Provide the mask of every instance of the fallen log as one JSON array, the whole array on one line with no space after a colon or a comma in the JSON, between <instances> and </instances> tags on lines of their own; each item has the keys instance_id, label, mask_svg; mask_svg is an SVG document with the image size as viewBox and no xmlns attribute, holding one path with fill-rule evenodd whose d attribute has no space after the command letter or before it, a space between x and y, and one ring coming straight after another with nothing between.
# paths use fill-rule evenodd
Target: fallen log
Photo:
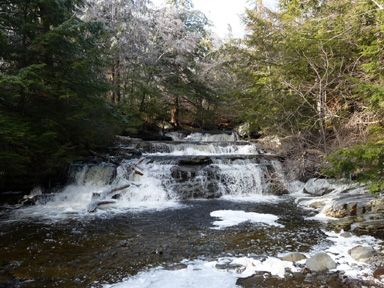
<instances>
[{"instance_id":1,"label":"fallen log","mask_svg":"<svg viewBox=\"0 0 384 288\"><path fill-rule=\"evenodd\" d=\"M87 211L90 213L94 212L100 204L100 203L109 202L109 201L116 202L113 200L106 200L106 196L107 197L111 195L114 196L115 192L117 192L125 189L130 187L131 185L132 184L128 184L126 185L99 193L94 193L92 194L92 198L98 198L96 199L91 199L93 200L88 206Z\"/></svg>"},{"instance_id":2,"label":"fallen log","mask_svg":"<svg viewBox=\"0 0 384 288\"><path fill-rule=\"evenodd\" d=\"M145 175L139 170L138 170L137 166L141 164L146 158L144 157L142 158L136 163L132 165L131 165L130 169L134 171L135 171L135 173L141 176Z\"/></svg>"},{"instance_id":3,"label":"fallen log","mask_svg":"<svg viewBox=\"0 0 384 288\"><path fill-rule=\"evenodd\" d=\"M128 184L121 187L117 188L115 188L113 189L108 192L107 192L106 196L107 196L115 192L123 190L131 186L131 184Z\"/></svg>"},{"instance_id":4,"label":"fallen log","mask_svg":"<svg viewBox=\"0 0 384 288\"><path fill-rule=\"evenodd\" d=\"M107 161L108 163L112 163L118 166L122 165L121 164L120 162L115 161L104 155L98 153L92 150L89 150L89 152L95 156Z\"/></svg>"},{"instance_id":5,"label":"fallen log","mask_svg":"<svg viewBox=\"0 0 384 288\"><path fill-rule=\"evenodd\" d=\"M132 169L136 168L136 167L142 163L146 158L147 157L142 157L137 163L132 165L131 168Z\"/></svg>"},{"instance_id":6,"label":"fallen log","mask_svg":"<svg viewBox=\"0 0 384 288\"><path fill-rule=\"evenodd\" d=\"M122 163L115 161L104 155L98 153L92 150L89 150L89 152L95 156L100 158L108 162L109 163L116 164L114 165L121 166L122 164ZM142 176L144 175L141 171L137 169L137 166L143 162L143 161L147 158L143 157L137 163L130 166L130 169L134 171L134 173L139 175Z\"/></svg>"}]
</instances>

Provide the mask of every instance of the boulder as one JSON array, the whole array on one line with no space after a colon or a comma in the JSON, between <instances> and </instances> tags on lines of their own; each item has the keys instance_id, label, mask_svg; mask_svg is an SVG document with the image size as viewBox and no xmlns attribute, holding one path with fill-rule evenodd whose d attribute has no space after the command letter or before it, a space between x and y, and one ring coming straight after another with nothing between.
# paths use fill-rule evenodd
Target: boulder
<instances>
[{"instance_id":1,"label":"boulder","mask_svg":"<svg viewBox=\"0 0 384 288\"><path fill-rule=\"evenodd\" d=\"M335 261L327 254L322 252L313 256L306 261L306 265L309 270L316 272L326 271L328 270L335 269L336 265Z\"/></svg>"},{"instance_id":2,"label":"boulder","mask_svg":"<svg viewBox=\"0 0 384 288\"><path fill-rule=\"evenodd\" d=\"M239 136L243 137L247 137L250 136L250 123L248 122L242 124L236 128L235 127L235 132L237 132Z\"/></svg>"},{"instance_id":3,"label":"boulder","mask_svg":"<svg viewBox=\"0 0 384 288\"><path fill-rule=\"evenodd\" d=\"M351 216L363 215L369 213L374 213L384 208L384 199L379 201L370 194L367 193L362 195L343 195L336 198L329 204L324 208L323 213L329 217L340 218ZM382 208L380 204L380 203L382 202Z\"/></svg>"},{"instance_id":4,"label":"boulder","mask_svg":"<svg viewBox=\"0 0 384 288\"><path fill-rule=\"evenodd\" d=\"M370 246L361 246L359 245L349 250L349 253L354 260L359 261L370 258L371 257L375 255L376 251Z\"/></svg>"},{"instance_id":5,"label":"boulder","mask_svg":"<svg viewBox=\"0 0 384 288\"><path fill-rule=\"evenodd\" d=\"M332 221L329 221L327 224L327 228L328 230L332 230L337 232L341 232L342 230L346 231L350 231L353 224L357 222L361 222L365 220L364 219L363 217L350 216L352 217L347 217L340 219Z\"/></svg>"},{"instance_id":6,"label":"boulder","mask_svg":"<svg viewBox=\"0 0 384 288\"><path fill-rule=\"evenodd\" d=\"M381 237L384 236L384 219L380 219L378 220L372 220L353 224L351 227L352 231L357 235L369 235L377 237Z\"/></svg>"},{"instance_id":7,"label":"boulder","mask_svg":"<svg viewBox=\"0 0 384 288\"><path fill-rule=\"evenodd\" d=\"M20 202L23 206L33 206L39 204L45 204L50 201L51 201L55 198L57 194L51 193L49 194L47 194L35 195L31 197L28 196L23 198Z\"/></svg>"},{"instance_id":8,"label":"boulder","mask_svg":"<svg viewBox=\"0 0 384 288\"><path fill-rule=\"evenodd\" d=\"M303 189L305 185L305 183L300 181L292 181L287 184L286 187L289 193L294 193L303 191Z\"/></svg>"},{"instance_id":9,"label":"boulder","mask_svg":"<svg viewBox=\"0 0 384 288\"><path fill-rule=\"evenodd\" d=\"M271 183L268 188L268 195L281 196L289 194L288 190L285 187L281 182L277 181L274 182L276 183Z\"/></svg>"},{"instance_id":10,"label":"boulder","mask_svg":"<svg viewBox=\"0 0 384 288\"><path fill-rule=\"evenodd\" d=\"M299 261L305 259L307 259L307 257L303 254L295 252L296 253L291 253L282 258L283 261L287 261L294 262Z\"/></svg>"},{"instance_id":11,"label":"boulder","mask_svg":"<svg viewBox=\"0 0 384 288\"><path fill-rule=\"evenodd\" d=\"M319 179L313 178L311 179L305 183L305 185L303 189L304 193L307 193L316 196L322 196L329 193L335 189L334 185L329 182L329 180L325 179Z\"/></svg>"},{"instance_id":12,"label":"boulder","mask_svg":"<svg viewBox=\"0 0 384 288\"><path fill-rule=\"evenodd\" d=\"M346 238L351 238L352 236L353 235L349 232L344 232L340 234L341 237Z\"/></svg>"}]
</instances>

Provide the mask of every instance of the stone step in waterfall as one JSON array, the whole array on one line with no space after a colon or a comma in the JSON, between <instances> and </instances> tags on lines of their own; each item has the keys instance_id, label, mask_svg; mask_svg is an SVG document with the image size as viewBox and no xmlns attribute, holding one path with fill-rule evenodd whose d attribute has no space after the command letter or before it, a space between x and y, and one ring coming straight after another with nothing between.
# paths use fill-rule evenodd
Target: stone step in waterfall
<instances>
[{"instance_id":1,"label":"stone step in waterfall","mask_svg":"<svg viewBox=\"0 0 384 288\"><path fill-rule=\"evenodd\" d=\"M110 150L117 153L111 155L95 153L89 162L74 163L70 169L68 184L63 190L61 197L56 201L79 201L88 201L87 210L91 212L102 206L120 205L128 207L162 204L172 201L179 201L191 199L207 199L227 197L244 197L255 196L259 197L283 192L281 183L284 182L279 156L263 153L257 144L238 140L234 134L212 135L199 133L191 134L172 137L178 141L156 142L148 142L135 139L125 139L118 145L116 150ZM136 149L141 153L135 154L128 153L129 149ZM131 173L133 165L141 173ZM144 160L140 160L142 156L146 156ZM112 191L118 193L108 193Z\"/></svg>"}]
</instances>

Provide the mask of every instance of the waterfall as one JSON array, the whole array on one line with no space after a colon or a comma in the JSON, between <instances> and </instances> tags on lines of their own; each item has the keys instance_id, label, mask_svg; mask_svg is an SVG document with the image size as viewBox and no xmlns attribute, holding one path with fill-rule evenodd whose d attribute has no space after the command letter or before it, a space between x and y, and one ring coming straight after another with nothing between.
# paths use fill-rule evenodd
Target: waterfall
<instances>
[{"instance_id":1,"label":"waterfall","mask_svg":"<svg viewBox=\"0 0 384 288\"><path fill-rule=\"evenodd\" d=\"M166 134L166 136L172 137L173 141L180 141L201 142L221 142L236 141L238 140L238 136L235 132L225 133L218 133L214 134L206 133L195 133L187 134L180 132L171 132Z\"/></svg>"},{"instance_id":2,"label":"waterfall","mask_svg":"<svg viewBox=\"0 0 384 288\"><path fill-rule=\"evenodd\" d=\"M284 176L281 172L280 162L265 155L256 144L238 140L236 134L214 134L192 133L187 135L180 133L173 133L171 137L177 141L163 143L138 141L118 146L122 149L139 149L146 158L139 166L142 175L131 174L129 168L140 159L132 156L122 160L122 165L118 167L112 164L103 163L97 164L88 164L80 163L72 165L69 174L68 185L50 201L38 205L43 209L49 209L66 213L85 213L94 199L102 196L100 208L112 206L117 209L157 209L177 206L180 201L191 199L233 198L246 199L252 197L261 198L267 195L272 173L282 179ZM97 205L90 210L96 210Z\"/></svg>"}]
</instances>

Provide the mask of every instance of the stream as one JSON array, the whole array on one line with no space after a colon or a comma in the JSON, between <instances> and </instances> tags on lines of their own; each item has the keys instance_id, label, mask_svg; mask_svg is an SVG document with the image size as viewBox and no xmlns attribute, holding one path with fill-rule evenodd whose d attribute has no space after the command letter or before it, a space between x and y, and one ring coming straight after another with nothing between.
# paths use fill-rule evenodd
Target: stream
<instances>
[{"instance_id":1,"label":"stream","mask_svg":"<svg viewBox=\"0 0 384 288\"><path fill-rule=\"evenodd\" d=\"M263 287L301 287L294 281L280 280L289 264L285 264L278 258L291 252L312 253L332 247L332 242L323 229L323 223L313 218L314 213L310 210L299 208L294 202L296 192L293 186L287 194L276 196L271 194L277 184L285 181L278 158L264 152L255 144L238 140L235 134L187 134L173 133L174 141L160 142L127 141L115 148L115 159L124 163L121 167L95 160L85 163L74 163L70 169L67 185L48 197L43 197L32 206L3 205L0 209L0 287L236 287L237 278L251 276L246 273L249 266L229 266L232 261L249 261L254 267L256 262L264 265L258 270L271 272L276 282ZM138 167L143 175L133 174L127 169L141 158L136 151L146 157ZM94 199L106 192L125 185L130 187L101 199ZM89 212L89 205L96 200L95 212ZM335 281L330 287L343 287L343 283ZM36 189L35 194L39 195L40 191Z\"/></svg>"}]
</instances>

